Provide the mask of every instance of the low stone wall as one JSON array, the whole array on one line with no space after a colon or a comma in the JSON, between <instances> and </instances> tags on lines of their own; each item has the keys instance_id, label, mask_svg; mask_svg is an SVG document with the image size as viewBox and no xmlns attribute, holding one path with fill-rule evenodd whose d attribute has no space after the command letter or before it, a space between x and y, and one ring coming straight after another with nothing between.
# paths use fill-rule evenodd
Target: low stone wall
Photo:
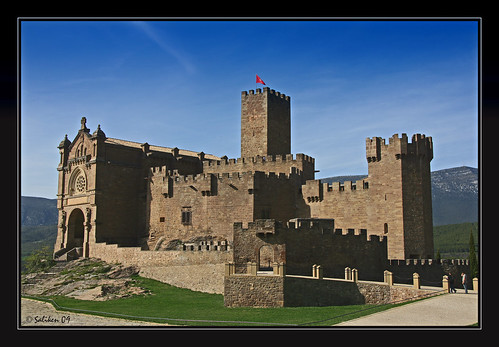
<instances>
[{"instance_id":1,"label":"low stone wall","mask_svg":"<svg viewBox=\"0 0 499 347\"><path fill-rule=\"evenodd\" d=\"M139 274L144 277L153 279L178 287L191 289L191 290L209 293L223 294L224 290L224 264L207 264L203 265L186 265L164 266L141 266Z\"/></svg>"},{"instance_id":2,"label":"low stone wall","mask_svg":"<svg viewBox=\"0 0 499 347\"><path fill-rule=\"evenodd\" d=\"M224 301L225 305L231 307L244 306L257 307L310 306L329 306L363 304L383 304L408 301L423 297L438 295L443 292L438 289L430 290L418 289L405 285L389 285L383 282L359 281L291 275L287 275L283 277L240 274L233 274L225 276Z\"/></svg>"},{"instance_id":3,"label":"low stone wall","mask_svg":"<svg viewBox=\"0 0 499 347\"><path fill-rule=\"evenodd\" d=\"M224 292L224 305L228 307L239 307L243 306L258 307L280 307L284 306L284 281L285 277L277 276L254 276L242 274L233 274L235 275L226 276L224 280L225 291Z\"/></svg>"},{"instance_id":4,"label":"low stone wall","mask_svg":"<svg viewBox=\"0 0 499 347\"><path fill-rule=\"evenodd\" d=\"M179 250L165 251L151 251L143 250L139 247L119 247L115 244L95 243L90 248L90 256L101 259L112 264L116 262L126 265L134 265L140 268L140 275L179 287L199 291L211 293L223 294L224 282L224 264L231 261L233 257L232 251L183 251Z\"/></svg>"}]
</instances>

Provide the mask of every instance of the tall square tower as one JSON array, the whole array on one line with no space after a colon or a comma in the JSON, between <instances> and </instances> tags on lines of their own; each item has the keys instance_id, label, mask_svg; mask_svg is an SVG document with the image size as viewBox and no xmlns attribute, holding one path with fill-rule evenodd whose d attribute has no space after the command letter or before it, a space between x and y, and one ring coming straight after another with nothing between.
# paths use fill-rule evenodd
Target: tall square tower
<instances>
[{"instance_id":1,"label":"tall square tower","mask_svg":"<svg viewBox=\"0 0 499 347\"><path fill-rule=\"evenodd\" d=\"M264 86L263 91L259 87L256 91L250 90L249 92L243 91L241 97L241 158L260 156L291 154L291 134L290 111L290 97L270 89Z\"/></svg>"}]
</instances>

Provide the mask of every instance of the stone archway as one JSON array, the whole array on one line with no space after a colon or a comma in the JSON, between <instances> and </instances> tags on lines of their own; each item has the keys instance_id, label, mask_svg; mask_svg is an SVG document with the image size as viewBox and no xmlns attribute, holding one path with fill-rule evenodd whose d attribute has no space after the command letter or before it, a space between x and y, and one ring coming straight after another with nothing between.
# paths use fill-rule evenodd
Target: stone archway
<instances>
[{"instance_id":1,"label":"stone archway","mask_svg":"<svg viewBox=\"0 0 499 347\"><path fill-rule=\"evenodd\" d=\"M67 233L66 249L70 250L76 247L83 247L84 241L84 225L85 219L83 211L76 207L71 213L68 220Z\"/></svg>"},{"instance_id":2,"label":"stone archway","mask_svg":"<svg viewBox=\"0 0 499 347\"><path fill-rule=\"evenodd\" d=\"M272 246L268 245L263 245L265 246L260 247L258 254L258 270L261 271L272 271L273 269L274 257L274 251Z\"/></svg>"}]
</instances>

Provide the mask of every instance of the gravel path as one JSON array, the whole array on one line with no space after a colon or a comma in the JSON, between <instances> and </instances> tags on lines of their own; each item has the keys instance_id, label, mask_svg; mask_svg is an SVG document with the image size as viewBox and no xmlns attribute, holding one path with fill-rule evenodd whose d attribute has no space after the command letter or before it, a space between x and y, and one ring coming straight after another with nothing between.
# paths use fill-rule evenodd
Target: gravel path
<instances>
[{"instance_id":1,"label":"gravel path","mask_svg":"<svg viewBox=\"0 0 499 347\"><path fill-rule=\"evenodd\" d=\"M58 311L49 303L29 299L21 298L21 312L20 327L37 327L41 326L58 327L64 326L75 327L83 326L84 327L107 326L155 326L157 327L166 326L169 324L162 324L129 320L123 319L103 317L78 313Z\"/></svg>"}]
</instances>

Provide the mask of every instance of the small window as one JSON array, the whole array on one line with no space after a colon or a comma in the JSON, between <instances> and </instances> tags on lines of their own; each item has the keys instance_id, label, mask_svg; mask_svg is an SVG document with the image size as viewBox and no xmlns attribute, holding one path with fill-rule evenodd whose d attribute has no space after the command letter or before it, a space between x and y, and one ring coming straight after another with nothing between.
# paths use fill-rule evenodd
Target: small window
<instances>
[{"instance_id":1,"label":"small window","mask_svg":"<svg viewBox=\"0 0 499 347\"><path fill-rule=\"evenodd\" d=\"M160 217L160 221L159 219L160 222L165 222L165 217Z\"/></svg>"},{"instance_id":2,"label":"small window","mask_svg":"<svg viewBox=\"0 0 499 347\"><path fill-rule=\"evenodd\" d=\"M386 223L384 223L384 234L388 234L388 224Z\"/></svg>"},{"instance_id":3,"label":"small window","mask_svg":"<svg viewBox=\"0 0 499 347\"><path fill-rule=\"evenodd\" d=\"M192 211L191 211L187 209L183 209L182 211L181 218L181 223L184 225L192 225Z\"/></svg>"}]
</instances>

